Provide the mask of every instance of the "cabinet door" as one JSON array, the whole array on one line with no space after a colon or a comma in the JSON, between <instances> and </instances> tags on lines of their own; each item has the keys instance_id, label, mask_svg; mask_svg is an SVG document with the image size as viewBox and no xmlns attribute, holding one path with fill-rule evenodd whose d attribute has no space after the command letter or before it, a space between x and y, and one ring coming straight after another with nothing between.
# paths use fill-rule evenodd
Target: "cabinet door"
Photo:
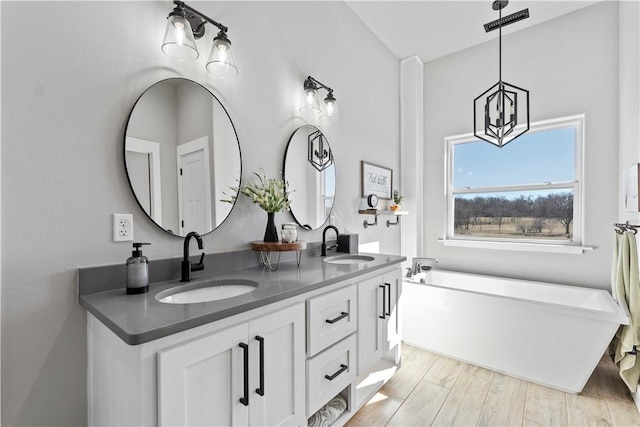
<instances>
[{"instance_id":1,"label":"cabinet door","mask_svg":"<svg viewBox=\"0 0 640 427\"><path fill-rule=\"evenodd\" d=\"M383 275L382 280L383 284L387 289L385 306L385 310L384 337L384 342L383 351L385 352L401 343L401 337L400 308L399 303L402 290L402 283L401 270L398 269Z\"/></svg>"},{"instance_id":2,"label":"cabinet door","mask_svg":"<svg viewBox=\"0 0 640 427\"><path fill-rule=\"evenodd\" d=\"M158 353L158 422L160 426L190 425L225 426L248 425L248 408L239 401L244 395L244 349L240 347L240 343L247 343L248 325L245 323Z\"/></svg>"},{"instance_id":3,"label":"cabinet door","mask_svg":"<svg viewBox=\"0 0 640 427\"><path fill-rule=\"evenodd\" d=\"M383 293L386 293L380 277L377 277L358 283L358 375L362 375L375 362L382 357L383 351L383 333L382 324L384 315L383 302Z\"/></svg>"},{"instance_id":4,"label":"cabinet door","mask_svg":"<svg viewBox=\"0 0 640 427\"><path fill-rule=\"evenodd\" d=\"M305 404L305 311L303 303L252 321L249 325L249 339L251 348L250 391L249 418L252 426L306 425Z\"/></svg>"}]
</instances>

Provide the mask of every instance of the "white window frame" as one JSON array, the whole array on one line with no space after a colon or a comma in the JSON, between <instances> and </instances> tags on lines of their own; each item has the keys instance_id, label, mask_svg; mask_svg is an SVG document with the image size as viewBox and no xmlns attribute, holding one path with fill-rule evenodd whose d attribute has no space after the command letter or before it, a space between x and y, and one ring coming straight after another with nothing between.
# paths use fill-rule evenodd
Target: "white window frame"
<instances>
[{"instance_id":1,"label":"white window frame","mask_svg":"<svg viewBox=\"0 0 640 427\"><path fill-rule=\"evenodd\" d=\"M584 239L584 207L583 203L584 169L584 136L585 114L577 115L532 123L528 133L538 133L563 128L573 128L575 132L575 181L493 187L467 188L453 188L453 155L454 147L458 144L479 140L472 133L445 138L445 223L444 238L440 240L444 245L453 246L528 251L537 251L571 253L581 253L592 248L581 246ZM507 191L519 191L548 190L553 188L573 190L573 235L571 241L562 241L547 239L532 239L498 238L454 235L454 201L457 194L493 193Z\"/></svg>"}]
</instances>

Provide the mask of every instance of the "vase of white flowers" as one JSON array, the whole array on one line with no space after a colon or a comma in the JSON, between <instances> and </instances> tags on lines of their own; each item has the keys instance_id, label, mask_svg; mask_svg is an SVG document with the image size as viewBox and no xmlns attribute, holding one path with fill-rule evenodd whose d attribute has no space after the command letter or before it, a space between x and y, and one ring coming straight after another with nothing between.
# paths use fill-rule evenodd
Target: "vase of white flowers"
<instances>
[{"instance_id":1,"label":"vase of white flowers","mask_svg":"<svg viewBox=\"0 0 640 427\"><path fill-rule=\"evenodd\" d=\"M267 212L267 224L263 240L265 242L278 242L279 240L276 226L274 221L276 212L289 210L290 206L288 183L282 180L274 178L267 178L263 171L260 173L253 173L258 179L255 181L239 187L230 187L237 193L242 193L251 199L253 203L258 204L261 208ZM233 203L236 199L232 195L231 200L225 200Z\"/></svg>"}]
</instances>

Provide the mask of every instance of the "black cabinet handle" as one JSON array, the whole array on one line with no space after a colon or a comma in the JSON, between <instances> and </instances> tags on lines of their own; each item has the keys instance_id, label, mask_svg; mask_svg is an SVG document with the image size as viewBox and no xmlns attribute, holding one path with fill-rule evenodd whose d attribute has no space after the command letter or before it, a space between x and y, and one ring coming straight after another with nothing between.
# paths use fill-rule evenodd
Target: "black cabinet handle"
<instances>
[{"instance_id":1,"label":"black cabinet handle","mask_svg":"<svg viewBox=\"0 0 640 427\"><path fill-rule=\"evenodd\" d=\"M346 317L350 314L346 312L341 312L340 316L337 317L333 319L328 319L327 318L326 323L333 324Z\"/></svg>"},{"instance_id":2,"label":"black cabinet handle","mask_svg":"<svg viewBox=\"0 0 640 427\"><path fill-rule=\"evenodd\" d=\"M240 343L239 345L244 351L244 359L243 363L244 367L244 396L240 398L240 403L248 407L249 401L249 390L248 392L249 384L249 348L248 344Z\"/></svg>"},{"instance_id":3,"label":"black cabinet handle","mask_svg":"<svg viewBox=\"0 0 640 427\"><path fill-rule=\"evenodd\" d=\"M343 364L340 364L340 369L332 375L331 376L327 375L325 375L325 378L330 381L331 381L348 369L348 366Z\"/></svg>"},{"instance_id":4,"label":"black cabinet handle","mask_svg":"<svg viewBox=\"0 0 640 427\"><path fill-rule=\"evenodd\" d=\"M387 300L387 305L388 309L387 310L386 315L391 316L391 283L384 283L386 284L384 285L388 287Z\"/></svg>"},{"instance_id":5,"label":"black cabinet handle","mask_svg":"<svg viewBox=\"0 0 640 427\"><path fill-rule=\"evenodd\" d=\"M379 285L379 287L383 289L382 311L382 315L379 316L380 319L384 319L386 318L385 314L386 314L385 310L386 300L386 287L383 285Z\"/></svg>"},{"instance_id":6,"label":"black cabinet handle","mask_svg":"<svg viewBox=\"0 0 640 427\"><path fill-rule=\"evenodd\" d=\"M256 393L261 396L264 396L264 364L265 366L264 359L264 338L260 336L256 336L255 339L259 341L259 360L260 358L259 365L259 388L256 389Z\"/></svg>"}]
</instances>

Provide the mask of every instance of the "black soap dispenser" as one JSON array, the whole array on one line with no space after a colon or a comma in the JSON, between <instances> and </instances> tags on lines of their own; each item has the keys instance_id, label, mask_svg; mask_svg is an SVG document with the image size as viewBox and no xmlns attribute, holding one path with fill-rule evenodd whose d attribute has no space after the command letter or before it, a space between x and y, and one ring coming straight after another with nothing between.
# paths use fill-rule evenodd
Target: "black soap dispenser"
<instances>
[{"instance_id":1,"label":"black soap dispenser","mask_svg":"<svg viewBox=\"0 0 640 427\"><path fill-rule=\"evenodd\" d=\"M148 292L149 287L148 258L142 255L141 245L148 245L151 243L133 243L134 250L132 252L132 256L127 259L126 264L126 272L127 276L126 289L127 294L139 294Z\"/></svg>"}]
</instances>

